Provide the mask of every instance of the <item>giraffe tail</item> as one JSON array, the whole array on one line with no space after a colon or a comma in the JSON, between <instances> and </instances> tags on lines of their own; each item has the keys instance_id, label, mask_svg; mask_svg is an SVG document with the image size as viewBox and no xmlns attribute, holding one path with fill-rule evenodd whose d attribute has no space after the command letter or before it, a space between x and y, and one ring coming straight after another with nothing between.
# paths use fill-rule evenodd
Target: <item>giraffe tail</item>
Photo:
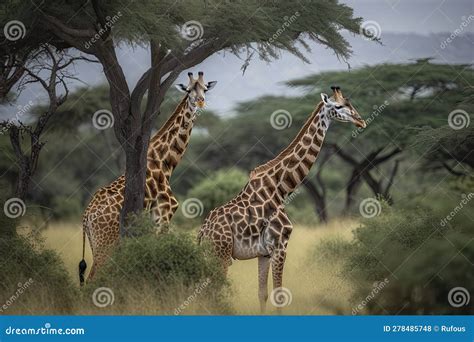
<instances>
[{"instance_id":1,"label":"giraffe tail","mask_svg":"<svg viewBox=\"0 0 474 342\"><path fill-rule=\"evenodd\" d=\"M79 270L79 274L80 286L83 286L84 284L84 276L87 266L87 264L85 260L85 230L83 227L83 248L82 259L79 264L78 266Z\"/></svg>"}]
</instances>

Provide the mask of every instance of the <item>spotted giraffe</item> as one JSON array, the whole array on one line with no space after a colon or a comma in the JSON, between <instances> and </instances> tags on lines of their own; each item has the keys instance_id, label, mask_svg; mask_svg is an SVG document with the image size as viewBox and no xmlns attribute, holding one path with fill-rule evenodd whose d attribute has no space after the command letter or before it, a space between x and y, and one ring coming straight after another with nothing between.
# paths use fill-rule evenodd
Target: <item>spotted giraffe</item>
<instances>
[{"instance_id":1,"label":"spotted giraffe","mask_svg":"<svg viewBox=\"0 0 474 342\"><path fill-rule=\"evenodd\" d=\"M210 211L198 234L198 241L205 239L210 241L226 272L233 259L245 259L258 258L259 299L261 310L264 311L268 297L268 273L271 265L274 291L281 291L283 270L288 242L293 228L284 208L287 198L307 176L318 155L328 128L332 121L352 122L359 127L366 127L365 122L347 99L343 96L339 87L332 87L334 95L330 98L325 93L321 94L322 99L292 142L273 159L253 170L250 174L249 181L238 195L227 203Z\"/></svg>"},{"instance_id":2,"label":"spotted giraffe","mask_svg":"<svg viewBox=\"0 0 474 342\"><path fill-rule=\"evenodd\" d=\"M197 108L205 107L205 93L215 86L216 81L205 83L203 77L203 73L199 71L198 78L194 79L192 73L188 73L189 81L188 86L180 84L175 87L186 94L166 123L161 128L151 139L147 154L147 166L145 200L144 207L150 211L157 225L166 228L178 207L178 202L174 195L170 186L170 178L174 169L180 161L187 147L196 116ZM87 266L84 259L85 249L85 235L87 234L93 254L93 264L87 280L91 280L99 268L103 265L113 248L119 242L119 218L124 198L125 178L123 174L110 184L100 189L95 193L83 215L83 258L79 265L79 274L81 286L84 281L84 274Z\"/></svg>"}]
</instances>

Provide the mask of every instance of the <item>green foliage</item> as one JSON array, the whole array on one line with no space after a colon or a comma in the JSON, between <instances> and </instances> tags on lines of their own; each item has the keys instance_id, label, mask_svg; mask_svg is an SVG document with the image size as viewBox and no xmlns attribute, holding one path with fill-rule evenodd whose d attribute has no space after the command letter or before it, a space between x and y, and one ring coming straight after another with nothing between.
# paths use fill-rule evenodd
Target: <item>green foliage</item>
<instances>
[{"instance_id":1,"label":"green foliage","mask_svg":"<svg viewBox=\"0 0 474 342\"><path fill-rule=\"evenodd\" d=\"M211 44L217 41L226 42L225 47L235 54L241 53L243 47L251 48L250 43L256 43L251 49L257 49L260 57L266 60L278 58L278 49L284 49L304 59L302 50L295 42L295 38L305 50L309 49L306 41L298 38L302 32L308 33L306 39L328 46L340 57L347 58L351 53L350 45L340 32L344 29L359 36L362 18L354 18L352 9L336 0L324 1L311 1L301 4L284 1L260 2L247 0L235 2L207 1L187 1L157 0L145 2L132 6L125 0L113 1L101 2L98 7L105 17L110 17L113 24L112 35L116 43L125 43L133 45L146 45L151 37L167 48L179 53L184 51L190 43L181 36L179 28L189 21L197 21L202 27L202 36L199 45ZM70 18L67 24L78 29L93 29L97 16L91 3L86 1L75 1L57 0L32 3L13 1L4 10L0 18L4 19L14 17L25 23L28 32L35 32L36 39L31 42L28 38L23 44L32 44L39 40L46 40L52 36L35 12L39 7L41 11L57 18Z\"/></svg>"},{"instance_id":2,"label":"green foliage","mask_svg":"<svg viewBox=\"0 0 474 342\"><path fill-rule=\"evenodd\" d=\"M197 288L201 286L202 290L196 300L196 305L203 305L212 312L218 313L228 310L226 302L227 287L228 285L220 264L208 245L198 246L193 235L181 233L169 233L156 236L152 235L146 235L136 238L124 239L113 254L110 260L98 275L96 279L88 286L91 291L99 286L106 286L113 289L116 297L116 305L126 305L132 291L141 301L148 299L156 301L158 306L155 313L172 313Z\"/></svg>"},{"instance_id":3,"label":"green foliage","mask_svg":"<svg viewBox=\"0 0 474 342\"><path fill-rule=\"evenodd\" d=\"M43 138L48 142L42 151L37 172L32 183L30 192L34 201L50 209L54 218L75 218L79 217L91 196L98 188L107 184L120 175L122 159L119 153L121 149L117 146L112 146L108 143L114 140L112 132L100 132L92 130L84 130L77 134L64 134L60 132L49 133ZM62 143L53 143L58 140Z\"/></svg>"},{"instance_id":4,"label":"green foliage","mask_svg":"<svg viewBox=\"0 0 474 342\"><path fill-rule=\"evenodd\" d=\"M290 218L293 225L297 225L312 226L319 221L315 211L314 204L309 201L309 197L302 189L296 196L289 204L285 206L285 210Z\"/></svg>"},{"instance_id":5,"label":"green foliage","mask_svg":"<svg viewBox=\"0 0 474 342\"><path fill-rule=\"evenodd\" d=\"M291 86L305 87L317 91L326 91L329 85L335 84L348 91L348 93L355 102L359 97L388 98L398 95L411 100L428 96L449 95L461 97L463 90L471 85L474 74L472 68L468 65L435 64L425 59L414 63L392 64L387 63L365 67L353 70L349 73L337 71L324 72L316 75L311 75L305 78L287 82ZM453 78L453 72L463 76L459 78ZM360 86L362 79L364 86Z\"/></svg>"},{"instance_id":6,"label":"green foliage","mask_svg":"<svg viewBox=\"0 0 474 342\"><path fill-rule=\"evenodd\" d=\"M436 128L446 123L448 114L459 106L464 97L463 93L474 81L474 72L472 68L466 65L436 64L430 63L428 58L415 63L395 64L383 64L363 67L349 72L333 71L312 75L302 79L290 81L288 85L295 87L302 87L311 93L330 92L329 86L334 84L340 86L345 96L350 97L351 101L363 118L372 120L360 136L363 140L357 138L357 145L378 142L386 144L388 137L396 140L397 145L404 146L413 134L405 127L412 126L430 126ZM378 113L374 106L381 106L387 100L387 105ZM452 78L453 72L463 77Z\"/></svg>"},{"instance_id":7,"label":"green foliage","mask_svg":"<svg viewBox=\"0 0 474 342\"><path fill-rule=\"evenodd\" d=\"M332 263L340 260L345 258L350 255L351 251L351 244L341 237L337 236L335 237L322 240L317 246L314 251L313 256L316 260L320 261L324 261L326 263Z\"/></svg>"},{"instance_id":8,"label":"green foliage","mask_svg":"<svg viewBox=\"0 0 474 342\"><path fill-rule=\"evenodd\" d=\"M99 110L111 110L109 98L109 90L107 85L100 85L92 87L85 87L79 88L70 94L64 104L59 107L53 120L48 121L49 129L50 130L66 132L75 131L81 126L92 127L92 120L93 114ZM44 109L40 106L33 109L34 114L41 114Z\"/></svg>"},{"instance_id":9,"label":"green foliage","mask_svg":"<svg viewBox=\"0 0 474 342\"><path fill-rule=\"evenodd\" d=\"M468 212L472 210L473 203L468 203L459 210L455 209L461 203L450 200L450 206L445 206L444 210L436 211L426 208L397 209L383 208L380 216L364 221L363 225L354 232L354 241L350 246L350 253L347 255L347 247L342 248L343 253L335 249L346 261L346 274L356 287L354 302L359 303L371 292L372 284L388 278L388 284L366 306L367 313L376 314L461 314L472 313L472 306L464 306L460 308L453 308L448 301L448 292L455 287L464 287L472 294L474 281L471 261L474 256L474 246L471 242L474 231ZM456 214L449 220L443 221L444 216L455 210Z\"/></svg>"},{"instance_id":10,"label":"green foliage","mask_svg":"<svg viewBox=\"0 0 474 342\"><path fill-rule=\"evenodd\" d=\"M73 311L78 293L65 269L62 261L56 253L43 247L43 243L38 236L31 234L27 236L8 236L3 233L0 237L0 273L2 278L0 296L0 304L7 307L0 306L3 314L24 314L26 308L28 312L40 312L44 314L67 314Z\"/></svg>"},{"instance_id":11,"label":"green foliage","mask_svg":"<svg viewBox=\"0 0 474 342\"><path fill-rule=\"evenodd\" d=\"M468 127L456 130L447 125L434 129L430 127L425 127L419 130L417 134L413 139L412 148L418 155L422 156L424 161L422 165L423 169L428 170L447 170L456 175L472 175L474 168L474 155L472 152L474 149L474 128Z\"/></svg>"},{"instance_id":12,"label":"green foliage","mask_svg":"<svg viewBox=\"0 0 474 342\"><path fill-rule=\"evenodd\" d=\"M51 205L53 216L54 218L59 219L73 220L73 219L77 218L78 214L83 210L83 203L77 198L70 198L64 195L57 195L59 196L52 197L52 201Z\"/></svg>"},{"instance_id":13,"label":"green foliage","mask_svg":"<svg viewBox=\"0 0 474 342\"><path fill-rule=\"evenodd\" d=\"M125 235L130 236L137 237L141 236L150 235L156 232L156 224L152 218L150 214L144 211L144 212L137 214L130 214L127 219L127 226L126 228L127 234Z\"/></svg>"},{"instance_id":14,"label":"green foliage","mask_svg":"<svg viewBox=\"0 0 474 342\"><path fill-rule=\"evenodd\" d=\"M203 203L205 216L212 209L225 203L237 195L242 189L248 181L248 176L242 171L238 169L224 169L213 173L195 186L188 193L187 198L197 198Z\"/></svg>"}]
</instances>

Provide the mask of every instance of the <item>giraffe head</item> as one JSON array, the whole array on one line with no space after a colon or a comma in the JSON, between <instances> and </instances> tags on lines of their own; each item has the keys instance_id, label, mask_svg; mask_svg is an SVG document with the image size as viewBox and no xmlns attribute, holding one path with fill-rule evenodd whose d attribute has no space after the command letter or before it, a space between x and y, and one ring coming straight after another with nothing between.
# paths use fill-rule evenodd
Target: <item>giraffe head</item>
<instances>
[{"instance_id":1,"label":"giraffe head","mask_svg":"<svg viewBox=\"0 0 474 342\"><path fill-rule=\"evenodd\" d=\"M342 94L340 87L336 86L332 86L333 94L331 98L325 93L321 93L321 97L323 101L324 105L328 112L328 117L333 120L343 122L350 122L354 123L357 127L366 128L366 123L361 117L355 108L353 107L348 98L345 98Z\"/></svg>"},{"instance_id":2,"label":"giraffe head","mask_svg":"<svg viewBox=\"0 0 474 342\"><path fill-rule=\"evenodd\" d=\"M205 105L205 93L214 87L217 81L213 81L205 83L203 77L203 72L198 72L198 78L194 79L193 75L190 71L188 74L189 80L188 86L181 84L176 85L177 89L188 94L189 105L194 108L196 107L203 108Z\"/></svg>"}]
</instances>

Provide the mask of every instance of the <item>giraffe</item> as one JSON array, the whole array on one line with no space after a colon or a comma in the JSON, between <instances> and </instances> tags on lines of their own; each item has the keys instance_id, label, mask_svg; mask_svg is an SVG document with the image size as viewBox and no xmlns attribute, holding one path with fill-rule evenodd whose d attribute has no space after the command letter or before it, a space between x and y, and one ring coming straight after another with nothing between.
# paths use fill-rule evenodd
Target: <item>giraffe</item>
<instances>
[{"instance_id":1,"label":"giraffe","mask_svg":"<svg viewBox=\"0 0 474 342\"><path fill-rule=\"evenodd\" d=\"M169 119L151 139L147 153L147 166L144 208L149 210L157 226L166 229L171 219L178 207L178 202L170 187L170 178L174 169L180 161L187 147L198 108L205 108L205 93L213 88L217 81L204 83L203 72L199 72L196 80L192 73L188 73L189 81L188 87L182 84L175 85L178 90L185 93L185 95ZM92 279L99 268L104 264L113 248L119 242L119 218L124 198L125 176L121 175L113 182L97 191L93 196L83 215L83 255L79 267L80 285L84 284L84 275L87 265L84 259L85 249L85 235L87 234L93 254L93 264L87 280Z\"/></svg>"},{"instance_id":2,"label":"giraffe","mask_svg":"<svg viewBox=\"0 0 474 342\"><path fill-rule=\"evenodd\" d=\"M259 288L258 293L261 311L265 311L266 302L268 298L268 275L271 266L274 290L271 295L279 296L278 291L282 291L282 278L287 246L293 228L284 208L287 198L307 176L319 153L326 133L332 121L351 122L362 129L367 125L348 100L343 96L339 87L331 87L334 95L330 98L327 94L321 93L322 100L317 106L292 142L273 159L251 171L248 182L237 196L225 204L212 210L206 218L198 234L198 241L209 240L226 273L234 258L240 260L258 258L258 272Z\"/></svg>"}]
</instances>

